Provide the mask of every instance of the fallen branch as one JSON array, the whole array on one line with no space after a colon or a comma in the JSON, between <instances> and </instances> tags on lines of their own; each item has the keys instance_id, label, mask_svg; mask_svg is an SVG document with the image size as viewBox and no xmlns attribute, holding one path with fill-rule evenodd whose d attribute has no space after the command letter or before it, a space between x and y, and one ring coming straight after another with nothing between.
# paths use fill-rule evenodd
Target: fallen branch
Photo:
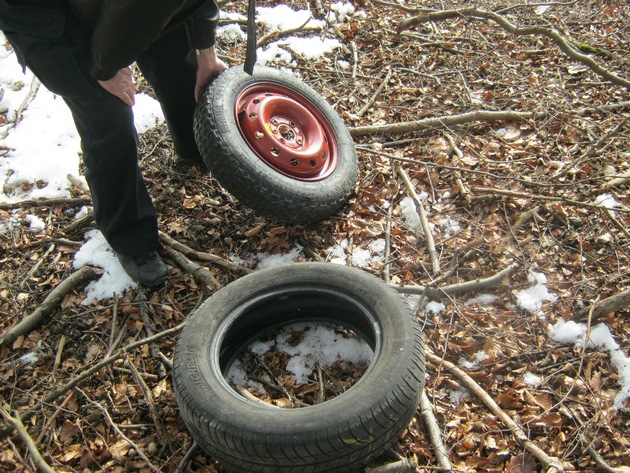
<instances>
[{"instance_id":1,"label":"fallen branch","mask_svg":"<svg viewBox=\"0 0 630 473\"><path fill-rule=\"evenodd\" d=\"M5 128L0 136L1 141L5 139L11 129L16 127L22 120L24 111L28 106L34 99L38 91L41 84L37 77L33 77L30 87L29 92L20 105L17 109L15 115L15 119L11 122L9 126Z\"/></svg>"},{"instance_id":2,"label":"fallen branch","mask_svg":"<svg viewBox=\"0 0 630 473\"><path fill-rule=\"evenodd\" d=\"M453 164L456 168L461 159L463 159L463 153L459 147L455 143L454 139L448 134L444 134L451 148L451 152L453 160ZM462 179L460 170L458 169L454 171L455 180L459 188L459 192L467 203L471 204L472 201L470 196L470 192L464 183Z\"/></svg>"},{"instance_id":3,"label":"fallen branch","mask_svg":"<svg viewBox=\"0 0 630 473\"><path fill-rule=\"evenodd\" d=\"M606 473L630 473L630 467L626 466L615 467L611 467L599 453L590 445L587 447L587 451L591 457L595 462L600 470Z\"/></svg>"},{"instance_id":4,"label":"fallen branch","mask_svg":"<svg viewBox=\"0 0 630 473\"><path fill-rule=\"evenodd\" d=\"M181 243L161 231L159 234L160 239L166 244L183 254L189 258L194 258L199 260L208 262L213 264L235 272L241 275L252 273L254 270L240 266L218 256L209 253L197 251Z\"/></svg>"},{"instance_id":5,"label":"fallen branch","mask_svg":"<svg viewBox=\"0 0 630 473\"><path fill-rule=\"evenodd\" d=\"M405 459L402 460L372 468L367 467L364 471L366 473L415 473L417 467L416 463Z\"/></svg>"},{"instance_id":6,"label":"fallen branch","mask_svg":"<svg viewBox=\"0 0 630 473\"><path fill-rule=\"evenodd\" d=\"M56 246L53 242L44 253L41 257L39 257L36 263L22 280L19 285L20 288L23 288L31 277L35 274L44 262L49 254L55 250Z\"/></svg>"},{"instance_id":7,"label":"fallen branch","mask_svg":"<svg viewBox=\"0 0 630 473\"><path fill-rule=\"evenodd\" d=\"M458 378L463 385L480 399L490 410L497 417L512 431L518 443L542 463L547 473L559 473L564 471L562 464L557 458L550 456L537 445L528 438L524 430L504 411L499 406L488 394L488 393L467 374L452 363L439 357L432 353L427 351L425 356L429 361L437 366L443 365L449 371Z\"/></svg>"},{"instance_id":8,"label":"fallen branch","mask_svg":"<svg viewBox=\"0 0 630 473\"><path fill-rule=\"evenodd\" d=\"M0 345L8 345L14 342L18 337L27 333L43 322L52 310L58 306L64 296L80 284L86 280L92 279L102 274L102 270L89 266L85 266L64 280L54 289L50 293L36 310L32 313L26 316L16 325L8 330L4 336L0 338Z\"/></svg>"},{"instance_id":9,"label":"fallen branch","mask_svg":"<svg viewBox=\"0 0 630 473\"><path fill-rule=\"evenodd\" d=\"M91 198L85 197L78 198L40 199L27 200L11 203L0 203L0 210L10 210L27 208L38 207L52 207L58 205L80 205L91 204L92 202Z\"/></svg>"},{"instance_id":10,"label":"fallen branch","mask_svg":"<svg viewBox=\"0 0 630 473\"><path fill-rule=\"evenodd\" d=\"M600 318L614 312L616 312L630 306L630 289L629 289L604 299L597 302L592 306L592 318ZM589 307L580 310L575 315L574 319L579 321L587 319L591 310L591 308Z\"/></svg>"},{"instance_id":11,"label":"fallen branch","mask_svg":"<svg viewBox=\"0 0 630 473\"><path fill-rule=\"evenodd\" d=\"M472 191L476 193L495 194L527 199L535 201L559 202L575 206L599 209L605 208L600 204L578 201L561 197L540 195L524 192L512 191L504 189L481 187L472 187ZM630 213L630 208L620 207L615 207L615 212L619 212Z\"/></svg>"},{"instance_id":12,"label":"fallen branch","mask_svg":"<svg viewBox=\"0 0 630 473\"><path fill-rule=\"evenodd\" d=\"M261 37L257 42L257 48L261 47L271 41L276 41L281 38L290 36L296 33L300 32L313 33L311 32L321 31L322 28L319 26L305 27L310 22L312 18L310 16L302 25L298 27L280 31L276 30L269 33Z\"/></svg>"},{"instance_id":13,"label":"fallen branch","mask_svg":"<svg viewBox=\"0 0 630 473\"><path fill-rule=\"evenodd\" d=\"M589 56L582 53L554 29L541 26L529 26L523 27L515 25L499 14L473 7L454 10L435 11L404 20L400 23L397 31L398 35L404 30L414 25L462 17L489 20L495 22L505 30L517 36L541 35L550 39L570 58L583 64L602 77L615 84L630 90L630 80L620 77L601 66Z\"/></svg>"},{"instance_id":14,"label":"fallen branch","mask_svg":"<svg viewBox=\"0 0 630 473\"><path fill-rule=\"evenodd\" d=\"M428 9L418 8L406 6L402 4L392 2L388 2L383 0L371 0L375 3L385 6L396 8L403 11L410 13L417 13L431 11L435 11L432 9Z\"/></svg>"},{"instance_id":15,"label":"fallen branch","mask_svg":"<svg viewBox=\"0 0 630 473\"><path fill-rule=\"evenodd\" d=\"M133 361L127 358L126 363L133 375L137 383L140 387L143 393L149 412L149 414L153 422L160 437L161 441L165 441L167 436L165 428L161 420L156 407L152 393L148 386L139 372Z\"/></svg>"},{"instance_id":16,"label":"fallen branch","mask_svg":"<svg viewBox=\"0 0 630 473\"><path fill-rule=\"evenodd\" d=\"M94 401L88 397L86 393L81 390L79 390L90 403L93 406L101 412L105 417L109 424L120 437L128 443L145 462L150 469L156 473L161 473L161 470L154 465L139 447L138 445L125 435L115 423L111 417L107 409L99 404L98 402Z\"/></svg>"},{"instance_id":17,"label":"fallen branch","mask_svg":"<svg viewBox=\"0 0 630 473\"><path fill-rule=\"evenodd\" d=\"M609 189L613 187L625 185L629 183L630 183L630 170L628 170L617 177L603 184L602 187L604 189Z\"/></svg>"},{"instance_id":18,"label":"fallen branch","mask_svg":"<svg viewBox=\"0 0 630 473\"><path fill-rule=\"evenodd\" d=\"M520 265L518 263L514 263L501 271L486 278L479 278L474 280L436 288L424 286L410 286L406 285L388 284L393 288L399 292L405 294L425 295L430 298L437 300L472 291L494 287L500 283L502 279Z\"/></svg>"},{"instance_id":19,"label":"fallen branch","mask_svg":"<svg viewBox=\"0 0 630 473\"><path fill-rule=\"evenodd\" d=\"M420 200L407 174L401 166L396 165L394 168L397 173L401 176L405 184L405 186L410 196L414 202L418 211L428 250L432 266L433 275L439 274L440 270L440 266L435 247L435 243L432 235L427 216L423 203Z\"/></svg>"},{"instance_id":20,"label":"fallen branch","mask_svg":"<svg viewBox=\"0 0 630 473\"><path fill-rule=\"evenodd\" d=\"M183 473L187 471L188 464L199 449L198 443L194 440L191 446L178 465L175 473Z\"/></svg>"},{"instance_id":21,"label":"fallen branch","mask_svg":"<svg viewBox=\"0 0 630 473\"><path fill-rule=\"evenodd\" d=\"M357 112L357 117L361 117L369 110L371 106L375 103L378 96L383 90L389 82L391 78L393 70L390 67L387 72L386 76L368 102Z\"/></svg>"},{"instance_id":22,"label":"fallen branch","mask_svg":"<svg viewBox=\"0 0 630 473\"><path fill-rule=\"evenodd\" d=\"M0 405L0 414L13 428L17 430L18 434L26 446L33 461L40 472L47 473L55 473L55 470L44 460L31 436L28 433L21 420L18 415L15 417L11 416L4 406Z\"/></svg>"},{"instance_id":23,"label":"fallen branch","mask_svg":"<svg viewBox=\"0 0 630 473\"><path fill-rule=\"evenodd\" d=\"M355 127L349 130L351 135L355 137L370 135L395 134L404 134L423 130L440 128L441 129L446 129L452 126L478 121L482 122L505 121L511 121L522 122L539 116L531 112L503 111L478 110L454 115L450 115L426 118L410 122L380 125L371 125Z\"/></svg>"},{"instance_id":24,"label":"fallen branch","mask_svg":"<svg viewBox=\"0 0 630 473\"><path fill-rule=\"evenodd\" d=\"M211 291L214 292L222 286L220 282L216 279L212 273L205 268L193 262L176 250L167 246L164 249L169 255L181 268L201 282Z\"/></svg>"},{"instance_id":25,"label":"fallen branch","mask_svg":"<svg viewBox=\"0 0 630 473\"><path fill-rule=\"evenodd\" d=\"M433 408L425 391L423 390L420 401L420 412L425 428L427 432L440 469L444 471L452 471L452 466L448 458L442 439L442 433L436 418L433 412Z\"/></svg>"}]
</instances>

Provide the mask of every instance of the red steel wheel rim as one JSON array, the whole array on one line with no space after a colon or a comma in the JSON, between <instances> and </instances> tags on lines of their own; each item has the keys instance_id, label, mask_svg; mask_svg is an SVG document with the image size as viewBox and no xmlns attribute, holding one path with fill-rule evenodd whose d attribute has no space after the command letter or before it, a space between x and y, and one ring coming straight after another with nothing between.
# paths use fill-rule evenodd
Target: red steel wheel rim
<instances>
[{"instance_id":1,"label":"red steel wheel rim","mask_svg":"<svg viewBox=\"0 0 630 473\"><path fill-rule=\"evenodd\" d=\"M338 163L339 145L332 127L320 110L301 94L288 87L272 82L260 82L243 89L238 95L235 110L239 129L243 138L260 159L275 170L287 176L298 180L315 181L328 177L336 168Z\"/></svg>"}]
</instances>

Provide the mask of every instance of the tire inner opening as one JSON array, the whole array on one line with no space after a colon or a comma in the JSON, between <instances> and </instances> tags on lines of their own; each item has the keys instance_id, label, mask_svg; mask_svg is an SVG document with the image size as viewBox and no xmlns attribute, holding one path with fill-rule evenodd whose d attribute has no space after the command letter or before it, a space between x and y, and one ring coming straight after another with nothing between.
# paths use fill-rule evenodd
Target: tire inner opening
<instances>
[{"instance_id":1,"label":"tire inner opening","mask_svg":"<svg viewBox=\"0 0 630 473\"><path fill-rule=\"evenodd\" d=\"M219 363L222 375L227 383L242 396L261 400L279 407L305 407L327 401L350 389L368 369L380 345L375 320L368 308L357 300L339 293L317 289L310 291L305 290L274 292L255 298L228 318L220 346Z\"/></svg>"}]
</instances>

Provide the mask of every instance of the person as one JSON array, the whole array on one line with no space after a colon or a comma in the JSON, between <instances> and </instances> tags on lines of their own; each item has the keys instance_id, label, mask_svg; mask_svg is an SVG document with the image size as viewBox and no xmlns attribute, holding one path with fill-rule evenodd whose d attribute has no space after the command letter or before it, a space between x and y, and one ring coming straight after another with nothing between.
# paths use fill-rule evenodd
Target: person
<instances>
[{"instance_id":1,"label":"person","mask_svg":"<svg viewBox=\"0 0 630 473\"><path fill-rule=\"evenodd\" d=\"M163 284L168 275L167 267L158 253L158 228L156 211L144 182L138 162L138 139L133 120L134 84L131 66L135 62L146 80L151 85L163 111L178 160L189 163L203 162L194 139L193 124L194 109L205 84L228 66L216 56L215 33L220 10L214 0L0 0L0 29L11 44L23 68L29 68L45 87L62 98L70 109L81 140L86 179L91 193L96 223L131 278L145 286L154 287Z\"/></svg>"}]
</instances>

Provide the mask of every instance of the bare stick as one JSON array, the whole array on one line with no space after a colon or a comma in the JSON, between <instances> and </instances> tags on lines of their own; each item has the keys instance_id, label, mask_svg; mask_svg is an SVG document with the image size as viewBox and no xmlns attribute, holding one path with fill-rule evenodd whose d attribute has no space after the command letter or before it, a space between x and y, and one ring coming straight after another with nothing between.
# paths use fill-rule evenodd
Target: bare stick
<instances>
[{"instance_id":1,"label":"bare stick","mask_svg":"<svg viewBox=\"0 0 630 473\"><path fill-rule=\"evenodd\" d=\"M424 11L432 11L434 10L427 9L423 9L405 6L405 5L392 2L388 2L383 0L372 0L374 3L395 8L396 8L409 13L418 13Z\"/></svg>"},{"instance_id":2,"label":"bare stick","mask_svg":"<svg viewBox=\"0 0 630 473\"><path fill-rule=\"evenodd\" d=\"M448 370L459 379L461 383L481 400L493 414L497 416L512 432L519 444L528 451L544 465L545 470L549 473L560 472L564 471L562 464L557 458L550 456L537 445L528 438L524 430L504 411L499 406L488 394L484 389L462 370L452 363L439 357L432 353L427 351L425 356L429 361L437 366L443 365Z\"/></svg>"},{"instance_id":3,"label":"bare stick","mask_svg":"<svg viewBox=\"0 0 630 473\"><path fill-rule=\"evenodd\" d=\"M57 247L53 242L48 248L43 255L39 258L37 262L24 278L20 284L20 286L22 289L27 282L35 273L43 263L48 255Z\"/></svg>"},{"instance_id":4,"label":"bare stick","mask_svg":"<svg viewBox=\"0 0 630 473\"><path fill-rule=\"evenodd\" d=\"M319 26L305 27L310 22L312 18L310 16L302 25L298 27L280 31L276 30L269 33L260 38L257 42L257 47L260 47L272 41L276 41L281 38L289 36L299 32L304 32L311 33L317 31L321 31L322 28Z\"/></svg>"},{"instance_id":5,"label":"bare stick","mask_svg":"<svg viewBox=\"0 0 630 473\"><path fill-rule=\"evenodd\" d=\"M392 74L392 70L390 67L387 72L386 76L370 99L357 113L357 117L362 117L370 108L375 103L378 96L383 90L386 86L391 78Z\"/></svg>"},{"instance_id":6,"label":"bare stick","mask_svg":"<svg viewBox=\"0 0 630 473\"><path fill-rule=\"evenodd\" d=\"M439 274L440 270L439 260L436 253L435 244L429 225L428 220L424 206L420 200L407 174L401 166L396 165L394 168L397 173L401 176L404 182L410 196L414 201L418 210L427 245L428 250L432 266L433 275Z\"/></svg>"},{"instance_id":7,"label":"bare stick","mask_svg":"<svg viewBox=\"0 0 630 473\"><path fill-rule=\"evenodd\" d=\"M426 429L439 466L443 471L452 471L452 466L448 458L442 439L442 433L436 418L433 412L433 408L425 391L423 390L420 401L420 412L424 425Z\"/></svg>"},{"instance_id":8,"label":"bare stick","mask_svg":"<svg viewBox=\"0 0 630 473\"><path fill-rule=\"evenodd\" d=\"M22 208L41 207L47 207L66 204L68 205L91 204L91 198L85 197L81 198L68 198L49 199L27 200L10 203L0 203L0 210L9 210Z\"/></svg>"},{"instance_id":9,"label":"bare stick","mask_svg":"<svg viewBox=\"0 0 630 473\"><path fill-rule=\"evenodd\" d=\"M352 51L353 62L352 71L352 79L356 79L357 75L358 63L358 52L357 48L356 43L353 39L350 43Z\"/></svg>"},{"instance_id":10,"label":"bare stick","mask_svg":"<svg viewBox=\"0 0 630 473\"><path fill-rule=\"evenodd\" d=\"M36 310L22 319L18 324L8 330L0 340L0 345L7 345L13 343L18 337L31 331L38 325L43 322L52 310L58 306L64 296L84 281L95 277L102 274L102 270L89 266L85 266L64 280L54 289L50 293Z\"/></svg>"},{"instance_id":11,"label":"bare stick","mask_svg":"<svg viewBox=\"0 0 630 473\"><path fill-rule=\"evenodd\" d=\"M612 188L610 187L621 186L627 184L630 182L630 170L623 173L619 176L607 182L602 185L602 188L607 189Z\"/></svg>"},{"instance_id":12,"label":"bare stick","mask_svg":"<svg viewBox=\"0 0 630 473\"><path fill-rule=\"evenodd\" d=\"M154 334L152 321L149 316L148 311L146 292L144 290L138 293L138 299L142 301L140 309L140 313L147 336L151 336ZM172 370L172 362L162 352L156 344L151 344L150 350L153 357L159 360L161 364L158 370L160 377L165 377L166 373L164 368L165 366Z\"/></svg>"},{"instance_id":13,"label":"bare stick","mask_svg":"<svg viewBox=\"0 0 630 473\"><path fill-rule=\"evenodd\" d=\"M48 419L35 441L36 445L39 445L43 439L46 433L54 421L62 411L69 401L74 398L75 394L74 392L70 392L55 411Z\"/></svg>"},{"instance_id":14,"label":"bare stick","mask_svg":"<svg viewBox=\"0 0 630 473\"><path fill-rule=\"evenodd\" d=\"M627 290L596 302L592 307L583 309L577 312L575 316L575 320L583 320L589 317L589 314L592 310L592 318L600 318L609 314L610 313L618 311L630 305L630 289Z\"/></svg>"},{"instance_id":15,"label":"bare stick","mask_svg":"<svg viewBox=\"0 0 630 473\"><path fill-rule=\"evenodd\" d=\"M56 354L54 363L53 368L53 373L55 373L61 363L62 354L67 340L65 335L62 335L61 339L60 339Z\"/></svg>"},{"instance_id":16,"label":"bare stick","mask_svg":"<svg viewBox=\"0 0 630 473\"><path fill-rule=\"evenodd\" d=\"M385 245L384 264L382 274L383 280L387 283L389 283L391 279L390 269L391 267L390 259L391 253L391 230L392 208L392 204L388 208L385 229Z\"/></svg>"},{"instance_id":17,"label":"bare stick","mask_svg":"<svg viewBox=\"0 0 630 473\"><path fill-rule=\"evenodd\" d=\"M90 404L97 408L105 417L110 425L116 433L132 447L136 452L146 463L149 468L156 473L161 473L161 470L154 465L139 447L120 430L111 417L107 409L89 398L82 390L78 390L89 400Z\"/></svg>"},{"instance_id":18,"label":"bare stick","mask_svg":"<svg viewBox=\"0 0 630 473\"><path fill-rule=\"evenodd\" d=\"M20 105L16 111L15 118L7 128L5 129L0 137L3 140L8 134L11 129L15 127L21 122L23 115L24 111L32 101L37 93L41 84L39 80L35 77L33 77L30 87L29 92Z\"/></svg>"},{"instance_id":19,"label":"bare stick","mask_svg":"<svg viewBox=\"0 0 630 473\"><path fill-rule=\"evenodd\" d=\"M163 440L166 438L164 426L159 417L151 391L142 377L139 372L133 361L127 358L127 365L132 372L135 379L139 386L140 386L147 403L149 409L149 413L154 423L156 428Z\"/></svg>"},{"instance_id":20,"label":"bare stick","mask_svg":"<svg viewBox=\"0 0 630 473\"><path fill-rule=\"evenodd\" d=\"M415 473L417 467L416 463L405 459L394 462L373 468L365 468L365 473Z\"/></svg>"},{"instance_id":21,"label":"bare stick","mask_svg":"<svg viewBox=\"0 0 630 473\"><path fill-rule=\"evenodd\" d=\"M629 240L630 238L630 232L623 225L613 214L613 213L610 209L606 208L604 208L606 214L609 218L624 234Z\"/></svg>"},{"instance_id":22,"label":"bare stick","mask_svg":"<svg viewBox=\"0 0 630 473\"><path fill-rule=\"evenodd\" d=\"M182 269L191 274L205 285L209 290L214 291L221 287L221 285L211 272L190 260L173 248L165 247L164 249L169 255Z\"/></svg>"},{"instance_id":23,"label":"bare stick","mask_svg":"<svg viewBox=\"0 0 630 473\"><path fill-rule=\"evenodd\" d=\"M55 473L55 471L42 457L35 443L24 426L19 416L14 417L10 415L3 405L0 405L0 414L11 426L17 430L18 434L26 446L33 461L40 472L47 473Z\"/></svg>"},{"instance_id":24,"label":"bare stick","mask_svg":"<svg viewBox=\"0 0 630 473\"><path fill-rule=\"evenodd\" d=\"M245 398L249 400L258 404L264 405L268 407L273 407L278 409L282 409L282 408L272 403L268 403L262 400L255 396L245 388L243 386L237 385L236 387L238 392Z\"/></svg>"},{"instance_id":25,"label":"bare stick","mask_svg":"<svg viewBox=\"0 0 630 473\"><path fill-rule=\"evenodd\" d=\"M177 467L176 473L183 473L186 471L188 463L190 462L193 456L198 450L198 443L194 440L191 446L185 455L179 463Z\"/></svg>"},{"instance_id":26,"label":"bare stick","mask_svg":"<svg viewBox=\"0 0 630 473\"><path fill-rule=\"evenodd\" d=\"M465 201L470 205L472 201L470 196L470 192L465 185L462 180L461 173L458 169L454 173L457 185L458 185L461 194ZM445 134L445 138L446 137L452 150L453 158L453 163L456 167L459 162L463 157L463 153L460 149L455 143L453 139L449 134Z\"/></svg>"},{"instance_id":27,"label":"bare stick","mask_svg":"<svg viewBox=\"0 0 630 473\"><path fill-rule=\"evenodd\" d=\"M624 118L617 126L599 138L596 142L591 144L581 155L566 167L560 169L552 176L554 179L566 175L570 169L576 168L580 165L593 153L612 137L617 135L622 128L624 127L628 120Z\"/></svg>"},{"instance_id":28,"label":"bare stick","mask_svg":"<svg viewBox=\"0 0 630 473\"><path fill-rule=\"evenodd\" d=\"M524 192L512 191L504 189L480 187L473 187L472 191L476 193L484 193L509 196L519 198L523 198L537 201L560 202L576 206L599 209L603 208L601 204L578 201L561 197L548 196L535 194ZM630 213L630 208L622 207L615 207L615 211L618 212Z\"/></svg>"},{"instance_id":29,"label":"bare stick","mask_svg":"<svg viewBox=\"0 0 630 473\"><path fill-rule=\"evenodd\" d=\"M173 248L190 258L195 258L199 260L208 262L243 275L248 274L253 272L253 270L235 264L218 256L209 253L197 251L181 243L164 233L160 232L159 236L162 241Z\"/></svg>"},{"instance_id":30,"label":"bare stick","mask_svg":"<svg viewBox=\"0 0 630 473\"><path fill-rule=\"evenodd\" d=\"M591 457L595 462L600 470L605 473L630 473L630 467L626 466L615 467L611 467L601 455L590 445L587 447L587 451Z\"/></svg>"},{"instance_id":31,"label":"bare stick","mask_svg":"<svg viewBox=\"0 0 630 473\"><path fill-rule=\"evenodd\" d=\"M536 117L537 115L531 112L502 111L480 110L460 114L425 118L410 122L382 125L371 125L355 127L350 129L351 136L356 137L370 135L393 134L401 134L430 129L447 129L452 126L479 121L483 122L504 121L511 121L522 122Z\"/></svg>"},{"instance_id":32,"label":"bare stick","mask_svg":"<svg viewBox=\"0 0 630 473\"><path fill-rule=\"evenodd\" d=\"M518 263L513 263L502 271L486 278L480 278L470 281L435 288L424 286L414 286L391 284L389 285L401 293L408 294L425 295L433 299L439 299L472 291L494 287L500 283L502 279L520 265Z\"/></svg>"},{"instance_id":33,"label":"bare stick","mask_svg":"<svg viewBox=\"0 0 630 473\"><path fill-rule=\"evenodd\" d=\"M529 26L521 27L510 22L504 17L494 12L487 11L473 7L454 10L448 10L432 12L404 20L399 24L398 33L414 25L430 22L440 21L453 18L459 18L463 17L490 20L496 23L505 30L517 36L540 35L551 39L568 57L585 65L597 74L609 81L617 85L630 89L630 80L620 77L604 68L595 61L589 56L582 53L554 29L541 26Z\"/></svg>"}]
</instances>

